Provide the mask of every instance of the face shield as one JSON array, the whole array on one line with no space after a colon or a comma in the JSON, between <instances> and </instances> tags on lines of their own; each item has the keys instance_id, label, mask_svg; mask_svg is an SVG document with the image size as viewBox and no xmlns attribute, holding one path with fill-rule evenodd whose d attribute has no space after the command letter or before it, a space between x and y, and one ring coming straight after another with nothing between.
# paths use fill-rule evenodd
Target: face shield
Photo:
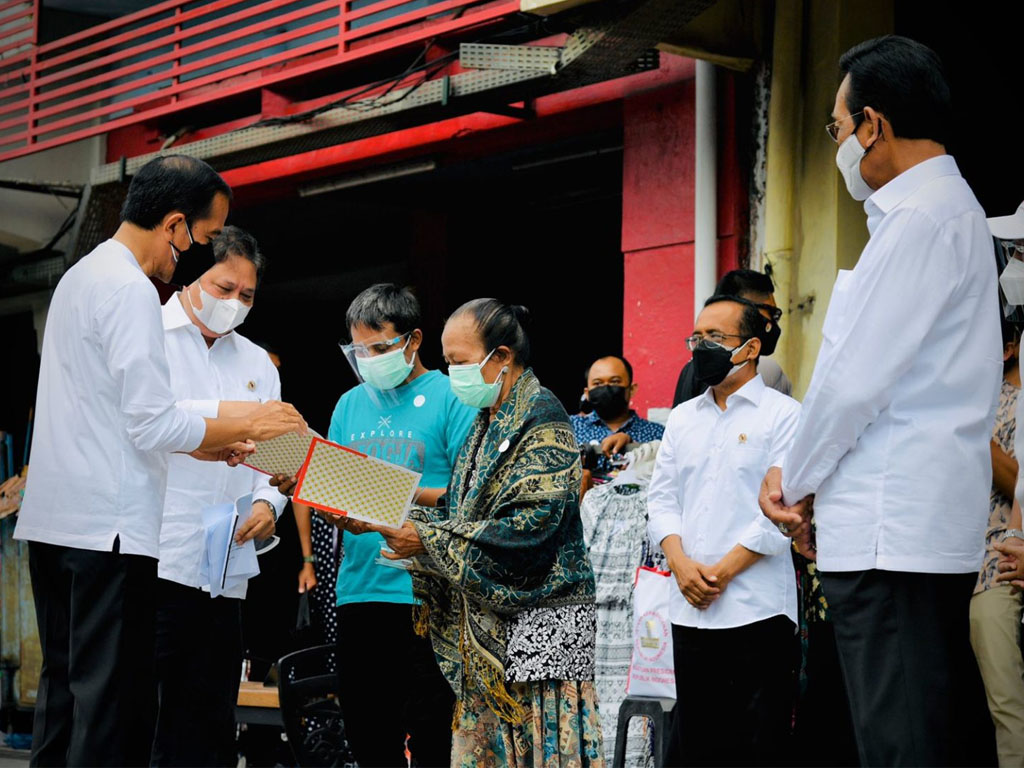
<instances>
[{"instance_id":1,"label":"face shield","mask_svg":"<svg viewBox=\"0 0 1024 768\"><path fill-rule=\"evenodd\" d=\"M383 409L395 407L399 401L399 394L395 391L404 384L415 367L415 353L408 350L413 332L392 337L388 337L383 334L356 342L339 341L339 346L359 382L367 385L365 389L375 407Z\"/></svg>"},{"instance_id":2,"label":"face shield","mask_svg":"<svg viewBox=\"0 0 1024 768\"><path fill-rule=\"evenodd\" d=\"M1000 295L1004 318L1015 324L1024 323L1024 237L1011 239L994 238L996 255L997 269L999 275Z\"/></svg>"}]
</instances>

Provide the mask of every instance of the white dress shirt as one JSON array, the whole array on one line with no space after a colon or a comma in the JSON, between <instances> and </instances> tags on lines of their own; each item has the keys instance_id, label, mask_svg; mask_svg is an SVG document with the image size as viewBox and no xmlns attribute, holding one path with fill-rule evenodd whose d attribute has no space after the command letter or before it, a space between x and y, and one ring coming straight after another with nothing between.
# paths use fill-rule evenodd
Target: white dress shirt
<instances>
[{"instance_id":1,"label":"white dress shirt","mask_svg":"<svg viewBox=\"0 0 1024 768\"><path fill-rule=\"evenodd\" d=\"M43 342L29 473L15 538L94 551L110 551L119 538L119 552L156 558L169 452L194 450L200 446L206 430L204 418L177 407L170 389L158 294L127 246L108 239L68 270L57 285L50 304Z\"/></svg>"},{"instance_id":2,"label":"white dress shirt","mask_svg":"<svg viewBox=\"0 0 1024 768\"><path fill-rule=\"evenodd\" d=\"M734 578L717 600L704 610L693 608L679 591L674 589L669 618L673 624L704 629L735 628L783 614L795 624L797 604L795 574L788 540L759 510L758 495L765 472L787 452L799 419L800 403L766 386L759 374L727 399L725 412L718 408L711 390L674 408L668 421L647 495L650 539L659 544L670 534L680 535L685 555L703 564L712 566L738 544L765 556Z\"/></svg>"},{"instance_id":3,"label":"white dress shirt","mask_svg":"<svg viewBox=\"0 0 1024 768\"><path fill-rule=\"evenodd\" d=\"M235 332L219 338L209 348L199 329L188 317L181 303L180 294L175 294L163 306L163 324L172 391L181 406L211 418L216 418L220 401L257 401L280 400L280 376L265 350ZM244 466L232 468L221 462L199 462L178 454L170 458L160 542L158 577L192 587L209 586L200 577L201 562L205 552L202 509L225 502L234 502L238 497L252 493L254 502L262 498L274 506L276 518L283 510L288 500L270 485L268 476ZM227 597L245 598L246 587L245 583L224 593Z\"/></svg>"},{"instance_id":4,"label":"white dress shirt","mask_svg":"<svg viewBox=\"0 0 1024 768\"><path fill-rule=\"evenodd\" d=\"M915 165L878 190L864 203L871 236L854 271L840 271L824 322L823 341L803 407L801 421L783 469L783 494L788 504L816 492L818 567L824 572L874 569L936 573L977 572L982 561L992 475L989 445L1001 379L1001 333L993 243L984 214L952 157L945 155Z\"/></svg>"}]
</instances>

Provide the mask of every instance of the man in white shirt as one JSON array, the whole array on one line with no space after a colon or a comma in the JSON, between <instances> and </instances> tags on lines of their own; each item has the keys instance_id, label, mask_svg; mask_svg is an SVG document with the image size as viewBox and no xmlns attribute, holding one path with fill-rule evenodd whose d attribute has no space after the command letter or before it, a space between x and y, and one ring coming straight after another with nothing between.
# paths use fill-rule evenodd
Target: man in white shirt
<instances>
[{"instance_id":1,"label":"man in white shirt","mask_svg":"<svg viewBox=\"0 0 1024 768\"><path fill-rule=\"evenodd\" d=\"M840 272L824 322L822 344L790 453L767 474L760 498L763 511L809 549L806 499L813 494L818 568L831 610L862 763L866 765L969 765L992 737L969 733L986 706L969 641L968 606L982 558L992 476L989 446L1001 376L999 306L993 245L983 211L944 146L953 121L949 93L938 57L924 45L892 35L854 46L839 61L843 76L828 130L839 146L837 161L851 196L864 202L870 238L854 270Z\"/></svg>"},{"instance_id":2,"label":"man in white shirt","mask_svg":"<svg viewBox=\"0 0 1024 768\"><path fill-rule=\"evenodd\" d=\"M269 538L288 500L269 485L269 477L248 468L196 462L186 455L172 455L170 459L161 531L157 591L157 666L159 709L151 766L225 766L235 762L235 706L238 694L242 656L240 602L247 592L244 582L213 599L208 592L209 580L200 575L205 548L202 509L253 494L251 514L235 536L238 543ZM235 331L251 309L265 260L253 237L237 227L226 226L213 241L213 266L163 306L163 325L171 388L178 404L208 417L245 413L265 401L280 399L279 373L264 350Z\"/></svg>"},{"instance_id":3,"label":"man in white shirt","mask_svg":"<svg viewBox=\"0 0 1024 768\"><path fill-rule=\"evenodd\" d=\"M796 581L788 539L759 512L757 497L763 473L787 452L799 418L800 406L794 399L766 387L756 368L767 323L754 303L730 295L709 298L687 343L693 353L694 374L710 388L671 411L648 493L649 534L662 548L679 588L670 606L677 695L676 716L667 765L784 765L785 748L792 711L798 648L795 632L797 617Z\"/></svg>"},{"instance_id":4,"label":"man in white shirt","mask_svg":"<svg viewBox=\"0 0 1024 768\"><path fill-rule=\"evenodd\" d=\"M781 334L779 323L783 315L782 309L777 306L774 294L775 288L770 274L748 269L735 269L725 274L717 285L713 295L735 295L754 303L769 324L758 365L758 371L768 387L790 396L792 389L791 382L776 361L770 357L774 352ZM673 399L673 407L703 393L708 386L695 380L692 362L687 362L679 374Z\"/></svg>"},{"instance_id":5,"label":"man in white shirt","mask_svg":"<svg viewBox=\"0 0 1024 768\"><path fill-rule=\"evenodd\" d=\"M50 306L43 343L29 478L14 537L29 541L30 566L43 660L35 714L31 762L35 765L146 765L150 759L155 711L154 608L159 533L169 452L185 452L202 459L239 461L252 443L306 426L292 406L271 402L245 416L212 419L176 406L169 384L158 295L149 277L170 280L178 257L195 242L205 243L224 226L231 190L206 163L186 156L164 156L145 165L132 180L117 233L71 267L57 285Z\"/></svg>"}]
</instances>

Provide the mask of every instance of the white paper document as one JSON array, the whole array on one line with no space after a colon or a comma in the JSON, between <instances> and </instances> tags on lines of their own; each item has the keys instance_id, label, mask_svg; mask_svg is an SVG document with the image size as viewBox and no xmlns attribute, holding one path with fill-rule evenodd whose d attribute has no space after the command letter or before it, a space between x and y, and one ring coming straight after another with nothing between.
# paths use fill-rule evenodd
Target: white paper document
<instances>
[{"instance_id":1,"label":"white paper document","mask_svg":"<svg viewBox=\"0 0 1024 768\"><path fill-rule=\"evenodd\" d=\"M216 597L231 591L259 573L259 569L254 541L250 540L240 545L235 542L235 535L251 514L252 494L246 494L232 503L228 502L202 509L202 518L205 531L205 554L201 571L202 578L209 584L211 596Z\"/></svg>"}]
</instances>

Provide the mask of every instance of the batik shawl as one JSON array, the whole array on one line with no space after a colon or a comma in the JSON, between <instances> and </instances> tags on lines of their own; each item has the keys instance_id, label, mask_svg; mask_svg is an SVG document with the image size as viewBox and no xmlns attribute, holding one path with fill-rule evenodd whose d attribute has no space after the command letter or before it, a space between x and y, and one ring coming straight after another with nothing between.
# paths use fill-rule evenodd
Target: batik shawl
<instances>
[{"instance_id":1,"label":"batik shawl","mask_svg":"<svg viewBox=\"0 0 1024 768\"><path fill-rule=\"evenodd\" d=\"M416 508L410 517L427 552L419 558L413 576L414 593L421 604L417 610L419 632L428 629L439 665L457 695L457 720L469 675L493 712L508 722L520 723L525 713L506 687L505 669L508 619L523 609L594 603L594 576L585 548L579 511L581 472L578 449L568 417L559 402L528 369L518 378L505 402L491 420L482 410L459 453L447 492L438 508Z\"/></svg>"}]
</instances>

